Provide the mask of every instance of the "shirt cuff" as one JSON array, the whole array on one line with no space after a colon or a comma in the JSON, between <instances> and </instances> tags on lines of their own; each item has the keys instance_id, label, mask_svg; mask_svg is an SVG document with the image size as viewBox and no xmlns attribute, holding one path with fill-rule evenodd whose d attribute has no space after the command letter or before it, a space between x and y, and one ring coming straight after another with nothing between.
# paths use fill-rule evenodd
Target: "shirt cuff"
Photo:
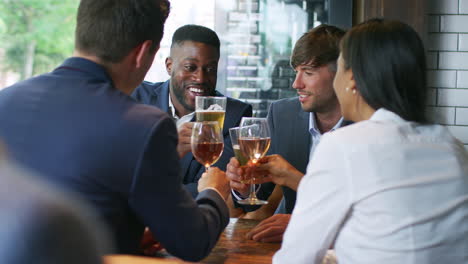
<instances>
[{"instance_id":1,"label":"shirt cuff","mask_svg":"<svg viewBox=\"0 0 468 264\"><path fill-rule=\"evenodd\" d=\"M232 189L231 188L231 192L235 199L238 200L242 200L247 198L249 197L244 197L238 192ZM261 185L262 184L255 184L255 188L256 188L255 192L258 193L259 189L260 191Z\"/></svg>"}]
</instances>

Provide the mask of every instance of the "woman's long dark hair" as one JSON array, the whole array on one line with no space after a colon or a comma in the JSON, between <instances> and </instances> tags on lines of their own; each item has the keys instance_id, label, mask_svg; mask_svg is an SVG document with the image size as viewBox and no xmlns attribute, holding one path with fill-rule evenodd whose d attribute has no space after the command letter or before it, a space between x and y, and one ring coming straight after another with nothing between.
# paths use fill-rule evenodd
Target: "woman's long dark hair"
<instances>
[{"instance_id":1,"label":"woman's long dark hair","mask_svg":"<svg viewBox=\"0 0 468 264\"><path fill-rule=\"evenodd\" d=\"M384 108L397 114L405 120L423 123L427 122L425 113L427 92L426 81L426 61L423 43L417 33L407 24L397 21L392 21L381 19L371 19L356 26L346 33L341 42L342 57L347 69L352 69L357 88L365 101L374 109Z\"/></svg>"}]
</instances>

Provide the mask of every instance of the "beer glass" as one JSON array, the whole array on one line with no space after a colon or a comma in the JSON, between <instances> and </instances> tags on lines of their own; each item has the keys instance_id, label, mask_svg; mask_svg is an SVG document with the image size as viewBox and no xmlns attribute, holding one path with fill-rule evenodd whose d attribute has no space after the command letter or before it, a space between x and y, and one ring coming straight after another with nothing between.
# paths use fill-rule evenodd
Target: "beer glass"
<instances>
[{"instance_id":1,"label":"beer glass","mask_svg":"<svg viewBox=\"0 0 468 264\"><path fill-rule=\"evenodd\" d=\"M202 96L196 96L195 101L196 122L209 121L218 121L222 132L224 123L226 107L226 97Z\"/></svg>"},{"instance_id":2,"label":"beer glass","mask_svg":"<svg viewBox=\"0 0 468 264\"><path fill-rule=\"evenodd\" d=\"M216 162L220 157L223 151L224 144L223 139L222 133L218 121L205 121L203 122L195 122L192 130L191 143L192 152L196 160L204 166L206 171L208 170L210 166Z\"/></svg>"}]
</instances>

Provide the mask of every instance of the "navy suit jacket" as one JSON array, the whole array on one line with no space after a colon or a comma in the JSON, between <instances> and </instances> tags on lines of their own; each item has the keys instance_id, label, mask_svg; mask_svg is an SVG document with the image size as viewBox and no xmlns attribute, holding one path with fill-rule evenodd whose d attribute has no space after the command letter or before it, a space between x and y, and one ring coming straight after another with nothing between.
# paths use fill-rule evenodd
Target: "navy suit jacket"
<instances>
[{"instance_id":1,"label":"navy suit jacket","mask_svg":"<svg viewBox=\"0 0 468 264\"><path fill-rule=\"evenodd\" d=\"M227 206L217 192L211 189L201 192L195 201L183 187L178 156L176 151L177 134L174 122L167 114L154 107L137 103L129 96L117 90L103 67L91 61L81 58L70 58L52 72L20 82L0 92L0 136L5 142L11 157L24 166L31 169L65 189L76 192L93 205L110 227L118 248L118 253L136 254L145 226L149 227L158 241L172 254L186 260L196 261L206 256L215 244L229 219Z\"/></svg>"},{"instance_id":2,"label":"navy suit jacket","mask_svg":"<svg viewBox=\"0 0 468 264\"><path fill-rule=\"evenodd\" d=\"M245 103L235 99L227 97L227 101L225 118L223 130L224 148L222 155L218 161L213 165L223 170L225 170L230 158L234 156L231 140L229 134L229 128L239 126L242 116L252 116L252 109L251 105ZM154 83L144 82L134 91L132 95L136 100L145 104L156 106L165 112L169 113L169 105L168 101L169 95L169 86L170 82L169 80L165 82ZM181 159L183 183L189 191L194 197L198 194L197 187L197 183L205 169L194 157L192 153L190 152ZM216 91L216 96L224 96ZM195 118L191 121L195 121Z\"/></svg>"}]
</instances>

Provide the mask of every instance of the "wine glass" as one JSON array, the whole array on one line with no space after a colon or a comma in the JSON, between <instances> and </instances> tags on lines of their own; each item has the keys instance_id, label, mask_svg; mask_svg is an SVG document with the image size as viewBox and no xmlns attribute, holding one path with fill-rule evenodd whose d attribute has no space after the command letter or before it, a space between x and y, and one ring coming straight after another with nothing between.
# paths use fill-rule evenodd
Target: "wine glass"
<instances>
[{"instance_id":1,"label":"wine glass","mask_svg":"<svg viewBox=\"0 0 468 264\"><path fill-rule=\"evenodd\" d=\"M249 160L253 166L266 154L270 146L271 139L268 124L266 118L242 117L238 140L241 151ZM254 183L256 179L252 176L250 179L250 192L248 198L238 201L239 204L256 205L267 204L268 202L263 200L259 200L256 196L255 187Z\"/></svg>"},{"instance_id":2,"label":"wine glass","mask_svg":"<svg viewBox=\"0 0 468 264\"><path fill-rule=\"evenodd\" d=\"M225 117L226 105L226 97L202 96L196 96L195 101L195 106L196 120L197 122L208 121L218 121L220 126L221 130L223 130L224 121Z\"/></svg>"},{"instance_id":3,"label":"wine glass","mask_svg":"<svg viewBox=\"0 0 468 264\"><path fill-rule=\"evenodd\" d=\"M241 128L239 127L231 127L233 128L229 128L229 132L233 149L235 157L239 162L240 166L242 167L246 166L249 160L249 158L244 155L240 149L239 141L238 141L240 133ZM250 181L245 180L241 178L241 183L249 183Z\"/></svg>"},{"instance_id":4,"label":"wine glass","mask_svg":"<svg viewBox=\"0 0 468 264\"><path fill-rule=\"evenodd\" d=\"M222 135L220 127L218 121L205 121L201 122L195 122L192 130L191 143L192 152L196 160L201 163L205 168L208 172L209 167L217 161L220 157L223 151L224 144Z\"/></svg>"}]
</instances>

